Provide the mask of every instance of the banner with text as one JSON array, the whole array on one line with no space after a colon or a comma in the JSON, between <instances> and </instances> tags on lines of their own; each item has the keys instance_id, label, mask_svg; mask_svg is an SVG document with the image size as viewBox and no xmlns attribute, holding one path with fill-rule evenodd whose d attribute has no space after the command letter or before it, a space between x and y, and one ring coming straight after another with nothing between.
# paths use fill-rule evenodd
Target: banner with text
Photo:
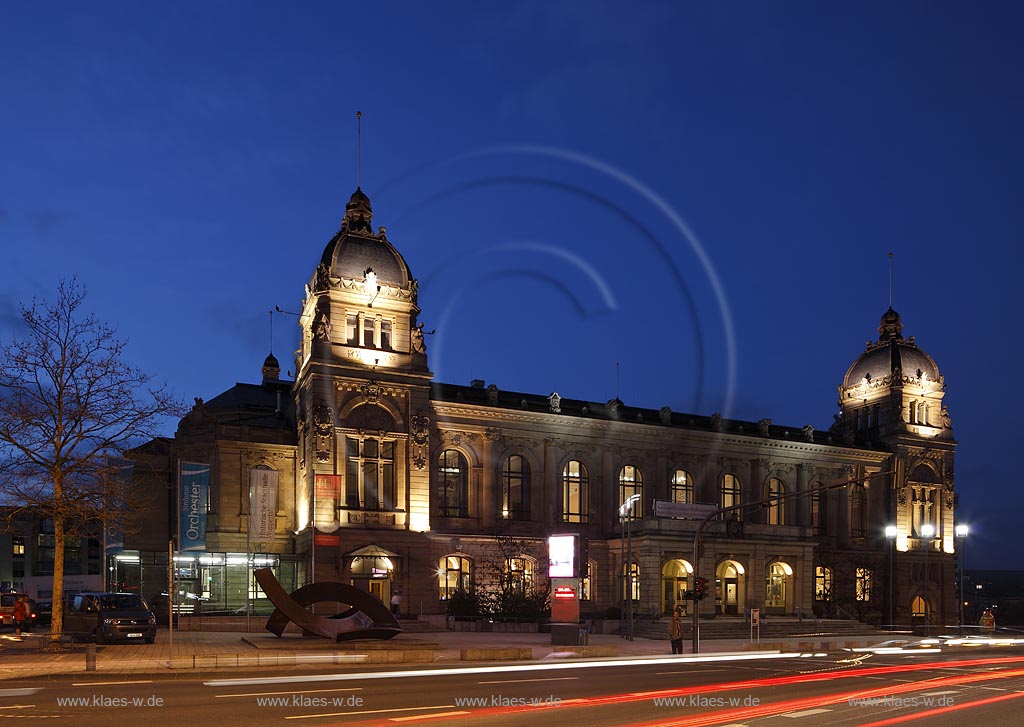
<instances>
[{"instance_id":1,"label":"banner with text","mask_svg":"<svg viewBox=\"0 0 1024 727\"><path fill-rule=\"evenodd\" d=\"M107 459L107 495L105 505L105 510L112 515L105 523L105 532L104 543L106 554L111 555L124 551L124 542L123 521L127 507L128 493L133 472L133 461L112 457Z\"/></svg>"},{"instance_id":2,"label":"banner with text","mask_svg":"<svg viewBox=\"0 0 1024 727\"><path fill-rule=\"evenodd\" d=\"M260 542L273 541L276 530L276 517L278 486L278 471L270 469L251 469L250 473L249 490L249 519L248 529L250 541Z\"/></svg>"},{"instance_id":3,"label":"banner with text","mask_svg":"<svg viewBox=\"0 0 1024 727\"><path fill-rule=\"evenodd\" d=\"M209 488L210 464L182 462L179 468L179 547L179 551L205 550Z\"/></svg>"},{"instance_id":4,"label":"banner with text","mask_svg":"<svg viewBox=\"0 0 1024 727\"><path fill-rule=\"evenodd\" d=\"M318 545L337 545L340 541L340 537L334 533L341 526L338 517L338 507L341 494L341 477L337 475L323 475L315 475L314 488L314 542Z\"/></svg>"}]
</instances>

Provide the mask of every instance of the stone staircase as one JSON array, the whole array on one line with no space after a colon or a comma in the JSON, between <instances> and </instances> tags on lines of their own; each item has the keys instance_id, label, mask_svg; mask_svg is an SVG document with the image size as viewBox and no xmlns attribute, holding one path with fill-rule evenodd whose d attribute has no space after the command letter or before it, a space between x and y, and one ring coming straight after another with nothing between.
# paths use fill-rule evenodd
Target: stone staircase
<instances>
[{"instance_id":1,"label":"stone staircase","mask_svg":"<svg viewBox=\"0 0 1024 727\"><path fill-rule=\"evenodd\" d=\"M853 620L823 619L816 622L813 618L800 621L790 617L761 618L760 639L764 641L787 639L837 639L880 634L876 628ZM750 637L750 625L742 618L720 616L714 619L700 619L700 639L745 639ZM666 617L657 620L639 619L635 620L634 636L642 638L667 640L670 618ZM688 638L693 618L683 617Z\"/></svg>"}]
</instances>

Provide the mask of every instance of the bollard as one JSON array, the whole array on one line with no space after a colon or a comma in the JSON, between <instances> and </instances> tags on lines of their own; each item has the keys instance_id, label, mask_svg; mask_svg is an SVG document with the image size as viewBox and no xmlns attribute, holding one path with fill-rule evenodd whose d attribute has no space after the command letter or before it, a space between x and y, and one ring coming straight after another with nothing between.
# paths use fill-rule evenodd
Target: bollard
<instances>
[{"instance_id":1,"label":"bollard","mask_svg":"<svg viewBox=\"0 0 1024 727\"><path fill-rule=\"evenodd\" d=\"M96 671L96 645L91 643L87 645L85 654L86 658L86 662L85 671Z\"/></svg>"}]
</instances>

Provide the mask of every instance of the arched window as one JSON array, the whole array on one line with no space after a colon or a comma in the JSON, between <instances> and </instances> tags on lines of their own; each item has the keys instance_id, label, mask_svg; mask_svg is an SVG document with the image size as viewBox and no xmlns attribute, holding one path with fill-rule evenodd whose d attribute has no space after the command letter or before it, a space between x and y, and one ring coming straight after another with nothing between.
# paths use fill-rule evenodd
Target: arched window
<instances>
[{"instance_id":1,"label":"arched window","mask_svg":"<svg viewBox=\"0 0 1024 727\"><path fill-rule=\"evenodd\" d=\"M792 575L792 569L787 563L775 562L769 565L766 576L765 608L782 609L786 608L787 588L787 578Z\"/></svg>"},{"instance_id":2,"label":"arched window","mask_svg":"<svg viewBox=\"0 0 1024 727\"><path fill-rule=\"evenodd\" d=\"M587 523L589 519L589 477L585 465L577 460L570 460L564 466L562 476L562 521L569 523Z\"/></svg>"},{"instance_id":3,"label":"arched window","mask_svg":"<svg viewBox=\"0 0 1024 727\"><path fill-rule=\"evenodd\" d=\"M459 451L450 449L442 452L439 458L438 467L439 490L441 497L441 515L447 517L468 517L468 466L465 458Z\"/></svg>"},{"instance_id":4,"label":"arched window","mask_svg":"<svg viewBox=\"0 0 1024 727\"><path fill-rule=\"evenodd\" d=\"M736 506L741 504L741 487L739 479L734 475L730 473L723 474L721 489L721 495L720 506L724 508ZM742 511L737 510L732 513L738 519L742 519Z\"/></svg>"},{"instance_id":5,"label":"arched window","mask_svg":"<svg viewBox=\"0 0 1024 727\"><path fill-rule=\"evenodd\" d=\"M687 471L680 469L676 469L672 477L671 484L671 502L691 504L694 503L694 490L692 477Z\"/></svg>"},{"instance_id":6,"label":"arched window","mask_svg":"<svg viewBox=\"0 0 1024 727\"><path fill-rule=\"evenodd\" d=\"M471 563L468 558L460 555L450 555L441 558L439 564L440 596L441 600L445 600L457 593L470 593L472 584L471 573Z\"/></svg>"},{"instance_id":7,"label":"arched window","mask_svg":"<svg viewBox=\"0 0 1024 727\"><path fill-rule=\"evenodd\" d=\"M528 462L521 455L510 455L504 462L502 475L503 493L502 515L505 519L516 520L528 520L530 516L530 471Z\"/></svg>"},{"instance_id":8,"label":"arched window","mask_svg":"<svg viewBox=\"0 0 1024 727\"><path fill-rule=\"evenodd\" d=\"M911 609L913 617L922 617L927 618L929 613L929 609L927 600L921 596L917 596L913 599Z\"/></svg>"},{"instance_id":9,"label":"arched window","mask_svg":"<svg viewBox=\"0 0 1024 727\"><path fill-rule=\"evenodd\" d=\"M639 469L632 465L626 465L619 471L619 506L623 505L633 495L639 496L630 509L630 518L635 520L643 517L643 477Z\"/></svg>"},{"instance_id":10,"label":"arched window","mask_svg":"<svg viewBox=\"0 0 1024 727\"><path fill-rule=\"evenodd\" d=\"M524 595L532 590L534 575L534 565L532 559L524 557L507 558L505 565L505 577L507 586L509 591Z\"/></svg>"},{"instance_id":11,"label":"arched window","mask_svg":"<svg viewBox=\"0 0 1024 727\"><path fill-rule=\"evenodd\" d=\"M828 494L821 482L814 482L811 486L811 526L815 535L826 535L828 532Z\"/></svg>"},{"instance_id":12,"label":"arched window","mask_svg":"<svg viewBox=\"0 0 1024 727\"><path fill-rule=\"evenodd\" d=\"M831 601L833 592L833 578L832 569L824 566L815 566L814 597L816 601Z\"/></svg>"},{"instance_id":13,"label":"arched window","mask_svg":"<svg viewBox=\"0 0 1024 727\"><path fill-rule=\"evenodd\" d=\"M785 510L785 499L773 499L767 506L767 524L772 525L786 525ZM777 478L770 478L765 489L765 498L779 498L786 494L786 488L783 482Z\"/></svg>"},{"instance_id":14,"label":"arched window","mask_svg":"<svg viewBox=\"0 0 1024 727\"><path fill-rule=\"evenodd\" d=\"M873 573L870 569L858 567L855 573L855 596L857 601L864 602L869 602L872 600L873 580Z\"/></svg>"}]
</instances>

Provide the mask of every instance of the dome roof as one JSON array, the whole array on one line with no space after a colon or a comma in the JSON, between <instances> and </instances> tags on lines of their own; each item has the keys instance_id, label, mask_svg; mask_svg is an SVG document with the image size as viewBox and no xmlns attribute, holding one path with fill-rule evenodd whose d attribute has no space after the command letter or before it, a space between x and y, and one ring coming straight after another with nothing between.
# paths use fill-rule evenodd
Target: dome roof
<instances>
[{"instance_id":1,"label":"dome roof","mask_svg":"<svg viewBox=\"0 0 1024 727\"><path fill-rule=\"evenodd\" d=\"M923 375L932 381L939 381L941 377L936 363L933 358L919 348L913 338L904 339L901 333L903 327L898 313L890 307L882 317L879 328L879 340L873 344L869 343L867 349L849 368L843 382L843 387L848 388L860 384L866 377L873 382L891 375L895 370L900 370L903 376L919 378Z\"/></svg>"},{"instance_id":2,"label":"dome roof","mask_svg":"<svg viewBox=\"0 0 1024 727\"><path fill-rule=\"evenodd\" d=\"M383 226L376 235L372 231L371 222L373 214L368 197L357 187L346 206L346 213L339 231L326 246L321 261L328 269L331 276L358 280L364 280L369 270L375 272L378 283L405 288L409 286L412 279L408 266L401 254L387 241Z\"/></svg>"}]
</instances>

